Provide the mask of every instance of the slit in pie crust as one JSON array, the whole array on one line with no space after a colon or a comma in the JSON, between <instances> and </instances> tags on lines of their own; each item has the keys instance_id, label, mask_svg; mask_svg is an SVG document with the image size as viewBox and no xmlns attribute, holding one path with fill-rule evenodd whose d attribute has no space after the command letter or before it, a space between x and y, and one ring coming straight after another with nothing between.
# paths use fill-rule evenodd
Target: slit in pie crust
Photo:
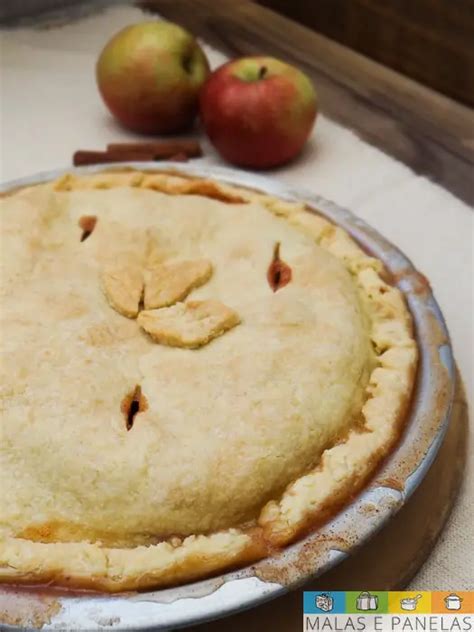
<instances>
[{"instance_id":1,"label":"slit in pie crust","mask_svg":"<svg viewBox=\"0 0 474 632\"><path fill-rule=\"evenodd\" d=\"M418 354L410 316L400 291L384 281L382 263L363 252L345 231L305 208L255 191L169 173L125 171L65 176L54 182L20 189L2 199L1 309L2 361L0 440L0 582L43 583L116 591L182 583L265 557L315 527L361 487L400 435L413 386ZM196 305L220 305L218 336L199 344L167 346L162 327L155 340L144 334L143 288L151 265L162 271L175 261L210 262L175 291L165 291L165 307L148 312L166 313L167 331L177 332ZM86 240L77 238L81 216L97 218ZM138 393L126 416L122 404L130 393ZM277 245L280 263L269 272Z\"/></svg>"}]
</instances>

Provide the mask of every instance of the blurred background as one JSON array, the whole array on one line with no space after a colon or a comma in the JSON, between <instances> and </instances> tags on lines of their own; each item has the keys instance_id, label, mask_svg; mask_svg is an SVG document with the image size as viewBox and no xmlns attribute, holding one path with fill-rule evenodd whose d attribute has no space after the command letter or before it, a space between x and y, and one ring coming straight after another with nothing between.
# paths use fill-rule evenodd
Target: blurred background
<instances>
[{"instance_id":1,"label":"blurred background","mask_svg":"<svg viewBox=\"0 0 474 632\"><path fill-rule=\"evenodd\" d=\"M468 0L258 0L259 4L266 6L302 24L437 90L463 103L474 106L474 1ZM58 17L65 8L83 13L102 5L120 4L118 0L3 0L0 4L0 22L6 24L38 18L52 12ZM139 3L153 8L154 0Z\"/></svg>"}]
</instances>

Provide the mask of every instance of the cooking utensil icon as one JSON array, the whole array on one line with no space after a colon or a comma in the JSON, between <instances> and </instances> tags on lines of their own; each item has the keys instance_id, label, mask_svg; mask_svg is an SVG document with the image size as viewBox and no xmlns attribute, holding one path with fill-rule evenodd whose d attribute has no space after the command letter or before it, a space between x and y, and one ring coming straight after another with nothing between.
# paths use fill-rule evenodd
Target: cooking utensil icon
<instances>
[{"instance_id":1,"label":"cooking utensil icon","mask_svg":"<svg viewBox=\"0 0 474 632\"><path fill-rule=\"evenodd\" d=\"M411 611L417 610L416 609L418 600L422 598L422 594L421 596L420 594L413 598L404 598L400 600L400 605L402 610Z\"/></svg>"},{"instance_id":2,"label":"cooking utensil icon","mask_svg":"<svg viewBox=\"0 0 474 632\"><path fill-rule=\"evenodd\" d=\"M462 598L455 594L450 594L450 595L444 598L445 605L448 610L460 610L461 608L461 603L463 600Z\"/></svg>"}]
</instances>

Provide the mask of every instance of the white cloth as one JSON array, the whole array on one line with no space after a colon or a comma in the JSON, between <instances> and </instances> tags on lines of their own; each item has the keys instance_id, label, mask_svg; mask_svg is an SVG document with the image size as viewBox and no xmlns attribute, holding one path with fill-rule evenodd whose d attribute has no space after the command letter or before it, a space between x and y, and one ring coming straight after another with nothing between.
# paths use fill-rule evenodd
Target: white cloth
<instances>
[{"instance_id":1,"label":"white cloth","mask_svg":"<svg viewBox=\"0 0 474 632\"><path fill-rule=\"evenodd\" d=\"M442 188L413 173L410 169L359 139L354 133L320 116L311 139L300 158L292 164L271 173L274 177L320 194L348 208L366 220L402 249L429 279L446 318L451 333L457 362L464 380L472 410L473 382L473 255L474 215L471 209ZM73 151L79 148L102 149L108 141L134 139L134 135L118 127L105 110L95 86L94 67L98 53L110 36L125 25L143 20L140 10L125 6L115 6L97 15L50 29L34 30L27 28L3 32L2 49L0 129L1 133L0 174L2 181L28 175L36 172L70 165ZM473 487L474 469L472 455L464 487L446 528L430 558L413 581L413 587L427 590L472 588L474 583ZM225 59L221 54L206 47L211 63L215 67ZM206 163L221 164L220 160L206 142ZM471 438L470 455L474 452Z\"/></svg>"}]
</instances>

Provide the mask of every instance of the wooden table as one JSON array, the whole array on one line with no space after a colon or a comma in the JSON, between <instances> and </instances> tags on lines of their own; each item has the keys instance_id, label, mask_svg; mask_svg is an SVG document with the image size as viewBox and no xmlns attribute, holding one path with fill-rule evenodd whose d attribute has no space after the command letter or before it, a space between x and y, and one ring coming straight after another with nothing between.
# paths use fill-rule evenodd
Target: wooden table
<instances>
[{"instance_id":1,"label":"wooden table","mask_svg":"<svg viewBox=\"0 0 474 632\"><path fill-rule=\"evenodd\" d=\"M474 111L317 33L249 0L142 0L139 4L187 27L210 43L230 55L270 54L296 64L311 76L319 94L321 111L330 118L355 131L364 139L411 167L417 172L434 180L468 203L474 204Z\"/></svg>"}]
</instances>

